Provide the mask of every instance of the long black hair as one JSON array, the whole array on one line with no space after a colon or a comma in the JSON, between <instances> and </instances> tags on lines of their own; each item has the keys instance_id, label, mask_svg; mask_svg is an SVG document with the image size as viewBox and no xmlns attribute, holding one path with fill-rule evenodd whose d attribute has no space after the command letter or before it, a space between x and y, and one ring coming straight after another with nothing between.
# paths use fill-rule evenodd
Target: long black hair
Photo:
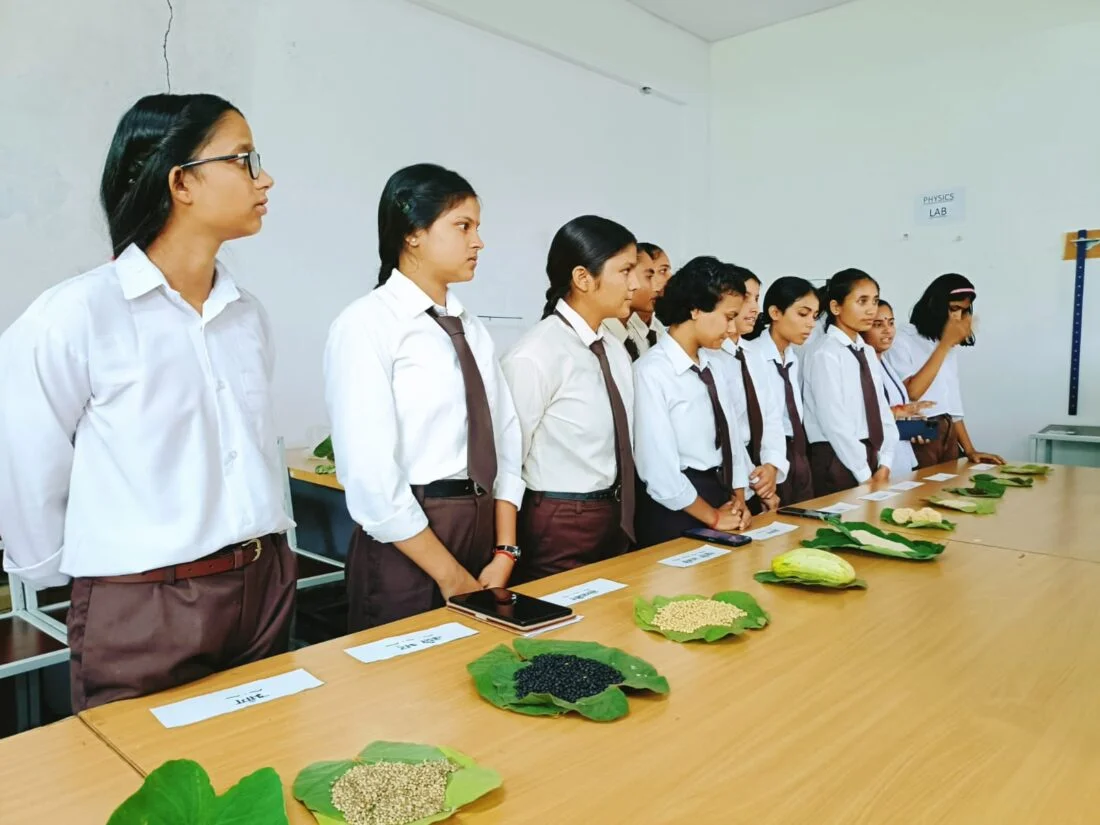
<instances>
[{"instance_id":1,"label":"long black hair","mask_svg":"<svg viewBox=\"0 0 1100 825\"><path fill-rule=\"evenodd\" d=\"M435 164L423 163L406 167L394 173L387 182L380 198L378 210L378 240L380 264L378 286L384 285L397 267L408 236L419 230L426 230L443 214L467 199L478 197L473 188L460 174Z\"/></svg>"},{"instance_id":2,"label":"long black hair","mask_svg":"<svg viewBox=\"0 0 1100 825\"><path fill-rule=\"evenodd\" d=\"M973 283L960 274L950 273L939 276L929 285L913 308L910 317L910 321L922 337L936 342L940 339L949 314L951 300L972 299L971 307L966 311L971 313L977 296ZM961 343L962 346L972 346L975 341L973 334Z\"/></svg>"},{"instance_id":3,"label":"long black hair","mask_svg":"<svg viewBox=\"0 0 1100 825\"><path fill-rule=\"evenodd\" d=\"M700 256L690 260L669 279L664 294L657 299L655 311L660 321L668 327L690 320L692 311L712 312L723 297L729 294L745 295L745 277L748 270L721 261L711 256Z\"/></svg>"},{"instance_id":4,"label":"long black hair","mask_svg":"<svg viewBox=\"0 0 1100 825\"><path fill-rule=\"evenodd\" d=\"M100 186L101 204L106 214L114 255L118 255L132 243L144 250L163 230L172 208L169 175L172 168L195 159L195 155L208 143L220 119L228 112L240 112L231 102L212 94L157 94L141 98L120 119L107 155Z\"/></svg>"},{"instance_id":5,"label":"long black hair","mask_svg":"<svg viewBox=\"0 0 1100 825\"><path fill-rule=\"evenodd\" d=\"M785 313L794 303L810 294L817 296L817 291L811 282L800 277L792 276L785 276L776 280L768 289L762 303L760 314L753 332L745 337L751 340L759 337L772 322L770 315L770 309L774 307L781 313Z\"/></svg>"},{"instance_id":6,"label":"long black hair","mask_svg":"<svg viewBox=\"0 0 1100 825\"><path fill-rule=\"evenodd\" d=\"M826 319L825 324L826 329L837 322L831 311L831 302L835 301L841 306L857 284L863 281L870 281L878 289L880 284L867 273L859 269L849 268L834 274L818 292L819 301Z\"/></svg>"},{"instance_id":7,"label":"long black hair","mask_svg":"<svg viewBox=\"0 0 1100 825\"><path fill-rule=\"evenodd\" d=\"M546 318L553 313L558 301L566 297L572 285L573 270L581 265L596 277L600 276L606 262L629 246L636 244L635 236L623 226L609 219L593 215L585 215L573 219L559 229L552 240L547 259L546 270L550 283L546 293L546 302L542 317Z\"/></svg>"}]
</instances>

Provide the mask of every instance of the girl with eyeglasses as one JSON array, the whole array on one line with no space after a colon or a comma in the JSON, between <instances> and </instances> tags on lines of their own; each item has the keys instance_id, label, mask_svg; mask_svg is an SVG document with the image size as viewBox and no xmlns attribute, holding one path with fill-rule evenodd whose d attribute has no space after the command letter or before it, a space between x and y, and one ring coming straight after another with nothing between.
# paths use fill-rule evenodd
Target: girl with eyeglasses
<instances>
[{"instance_id":1,"label":"girl with eyeglasses","mask_svg":"<svg viewBox=\"0 0 1100 825\"><path fill-rule=\"evenodd\" d=\"M488 330L449 287L473 280L483 242L479 234L481 211L477 194L461 175L433 164L418 164L395 172L385 186L378 207L379 287L345 308L330 329L324 357L325 389L338 477L345 488L348 510L357 525L350 545L346 569L350 630L357 631L443 606L448 597L507 584L520 553L516 539L517 511L523 496L520 426Z\"/></svg>"},{"instance_id":2,"label":"girl with eyeglasses","mask_svg":"<svg viewBox=\"0 0 1100 825\"><path fill-rule=\"evenodd\" d=\"M119 121L102 175L101 194L115 257L111 262L47 290L0 338L0 474L6 494L0 497L0 532L5 538L5 569L42 588L73 580L68 622L73 711L156 692L288 649L297 567L284 535L287 527L271 397L274 350L269 322L257 299L239 287L218 253L224 242L259 232L273 180L260 166L247 121L232 104L211 94L160 95L141 98Z\"/></svg>"},{"instance_id":3,"label":"girl with eyeglasses","mask_svg":"<svg viewBox=\"0 0 1100 825\"><path fill-rule=\"evenodd\" d=\"M977 296L973 283L960 274L945 274L935 279L927 288L912 310L909 323L899 330L894 345L886 355L886 362L903 378L911 401L932 402L927 411L928 419L937 424L937 437L928 443L914 446L918 465L922 468L958 459L960 451L973 463L985 462L999 465L1005 462L1000 456L978 451L973 444L965 422L958 359L959 347L974 346L973 307Z\"/></svg>"}]
</instances>

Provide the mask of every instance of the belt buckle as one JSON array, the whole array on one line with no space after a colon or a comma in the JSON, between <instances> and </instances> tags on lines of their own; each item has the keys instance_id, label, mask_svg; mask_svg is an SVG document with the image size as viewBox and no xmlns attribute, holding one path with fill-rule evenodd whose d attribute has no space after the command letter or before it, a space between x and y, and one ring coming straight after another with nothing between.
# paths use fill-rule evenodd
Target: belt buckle
<instances>
[{"instance_id":1,"label":"belt buckle","mask_svg":"<svg viewBox=\"0 0 1100 825\"><path fill-rule=\"evenodd\" d=\"M612 490L612 497L614 501L618 502L622 502L622 485L616 485Z\"/></svg>"},{"instance_id":2,"label":"belt buckle","mask_svg":"<svg viewBox=\"0 0 1100 825\"><path fill-rule=\"evenodd\" d=\"M254 551L254 555L250 562L253 563L260 558L262 551L262 542L260 538L255 538L248 541L243 544L243 549L250 549Z\"/></svg>"},{"instance_id":3,"label":"belt buckle","mask_svg":"<svg viewBox=\"0 0 1100 825\"><path fill-rule=\"evenodd\" d=\"M471 481L475 497L479 497L485 494L486 490L479 485L476 481Z\"/></svg>"}]
</instances>

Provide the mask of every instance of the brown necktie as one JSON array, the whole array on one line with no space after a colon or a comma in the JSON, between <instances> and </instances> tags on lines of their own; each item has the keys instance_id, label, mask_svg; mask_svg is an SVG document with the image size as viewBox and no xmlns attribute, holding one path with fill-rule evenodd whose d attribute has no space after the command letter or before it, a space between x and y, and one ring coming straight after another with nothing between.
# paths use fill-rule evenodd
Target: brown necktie
<instances>
[{"instance_id":1,"label":"brown necktie","mask_svg":"<svg viewBox=\"0 0 1100 825\"><path fill-rule=\"evenodd\" d=\"M721 448L722 462L721 472L723 482L728 490L732 490L732 480L733 462L732 445L727 420L720 403L714 379L709 367L701 369L697 366L693 366L692 370L697 374L706 386L710 400L715 421L715 427L716 435L715 446Z\"/></svg>"},{"instance_id":2,"label":"brown necktie","mask_svg":"<svg viewBox=\"0 0 1100 825\"><path fill-rule=\"evenodd\" d=\"M799 414L793 387L789 375L791 364L782 365L772 361L783 380L786 407L792 430L792 439L794 450L800 454L805 454L807 450L807 438L804 426Z\"/></svg>"},{"instance_id":3,"label":"brown necktie","mask_svg":"<svg viewBox=\"0 0 1100 825\"><path fill-rule=\"evenodd\" d=\"M749 442L749 455L755 467L760 465L760 460L763 429L763 418L757 393L747 364L747 360L743 349L738 347L736 357L740 364L741 376L745 393L749 424L750 437Z\"/></svg>"},{"instance_id":4,"label":"brown necktie","mask_svg":"<svg viewBox=\"0 0 1100 825\"><path fill-rule=\"evenodd\" d=\"M625 348L630 356L632 361L637 361L640 356L638 347L634 340L629 337L627 337L623 342Z\"/></svg>"},{"instance_id":5,"label":"brown necktie","mask_svg":"<svg viewBox=\"0 0 1100 825\"><path fill-rule=\"evenodd\" d=\"M635 467L632 453L626 409L612 375L603 340L598 338L589 347L598 359L610 402L613 417L616 452L616 462L621 494L621 526L623 531L632 542L635 538L634 527L635 499Z\"/></svg>"},{"instance_id":6,"label":"brown necktie","mask_svg":"<svg viewBox=\"0 0 1100 825\"><path fill-rule=\"evenodd\" d=\"M883 446L884 434L877 395L865 350L850 345L850 350L859 363L860 380L867 423L869 441L876 456Z\"/></svg>"},{"instance_id":7,"label":"brown necktie","mask_svg":"<svg viewBox=\"0 0 1100 825\"><path fill-rule=\"evenodd\" d=\"M651 328L647 333L646 339L650 348L654 347L657 344L658 334L656 330Z\"/></svg>"},{"instance_id":8,"label":"brown necktie","mask_svg":"<svg viewBox=\"0 0 1100 825\"><path fill-rule=\"evenodd\" d=\"M458 358L464 382L467 411L467 461L470 478L481 491L492 492L497 473L497 460L491 412L482 376L465 334L461 318L441 315L433 308L427 312L449 336Z\"/></svg>"}]
</instances>

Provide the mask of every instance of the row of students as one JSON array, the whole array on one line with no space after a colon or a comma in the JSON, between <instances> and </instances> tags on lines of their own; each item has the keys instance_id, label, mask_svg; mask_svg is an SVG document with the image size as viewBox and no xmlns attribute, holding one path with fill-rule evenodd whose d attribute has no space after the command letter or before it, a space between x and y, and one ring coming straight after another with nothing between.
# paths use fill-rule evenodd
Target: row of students
<instances>
[{"instance_id":1,"label":"row of students","mask_svg":"<svg viewBox=\"0 0 1100 825\"><path fill-rule=\"evenodd\" d=\"M850 482L875 471L888 445L873 421L865 392L843 427L826 398L847 402L854 393L827 389L829 375L861 391L868 385L855 341L878 296L861 278L834 279L827 297L833 320L819 356L811 352L803 407L791 368L810 299L764 300L776 356L742 344L755 319L761 282L746 270L709 258L695 258L662 285L667 258L612 221L587 215L565 225L550 244L546 316L499 363L487 330L449 288L473 278L481 249L479 200L470 184L454 172L425 163L401 170L388 180L378 208L379 286L335 320L324 351L325 388L339 473L356 529L346 573L353 630L437 607L449 595L552 573L679 535L696 523L734 532L750 524L750 510L796 499L807 489L799 446L806 440L810 464L839 476L835 463L854 456ZM271 391L274 350L265 313L216 256L223 242L259 231L273 180L262 168L247 123L236 107L213 95L155 95L139 101L120 121L105 166L101 191L116 259L46 292L0 338L0 479L0 531L6 542L5 568L42 587L74 578L69 623L74 710L159 690L286 649L293 610L295 563L286 541ZM950 386L949 347L940 346L906 378L913 394ZM614 333L624 320L631 349ZM820 445L839 433L830 456Z\"/></svg>"}]
</instances>

